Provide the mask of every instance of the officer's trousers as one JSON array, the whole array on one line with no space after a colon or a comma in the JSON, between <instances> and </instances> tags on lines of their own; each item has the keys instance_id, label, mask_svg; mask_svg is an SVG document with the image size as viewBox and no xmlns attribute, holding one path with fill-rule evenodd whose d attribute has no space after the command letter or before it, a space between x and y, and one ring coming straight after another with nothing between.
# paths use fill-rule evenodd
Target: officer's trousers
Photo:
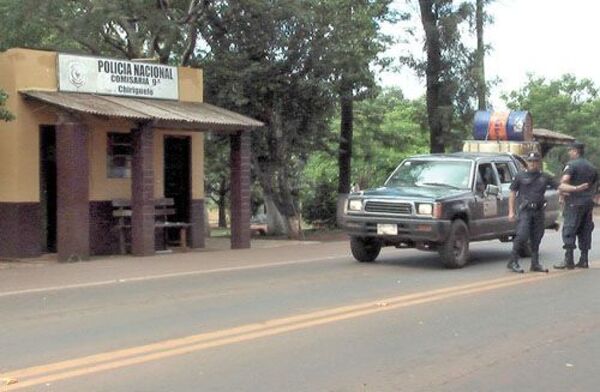
<instances>
[{"instance_id":1,"label":"officer's trousers","mask_svg":"<svg viewBox=\"0 0 600 392\"><path fill-rule=\"evenodd\" d=\"M594 228L593 217L593 201L585 205L578 205L566 204L563 211L563 221L564 219L562 234L564 249L576 249L576 238L578 241L579 250L587 251L591 248L592 238L592 232Z\"/></svg>"},{"instance_id":2,"label":"officer's trousers","mask_svg":"<svg viewBox=\"0 0 600 392\"><path fill-rule=\"evenodd\" d=\"M518 257L519 250L524 248L529 240L530 241L532 253L538 253L540 244L544 234L545 229L544 220L544 209L533 209L525 208L519 212L517 219L516 235L513 241L513 248L512 252L514 257Z\"/></svg>"}]
</instances>

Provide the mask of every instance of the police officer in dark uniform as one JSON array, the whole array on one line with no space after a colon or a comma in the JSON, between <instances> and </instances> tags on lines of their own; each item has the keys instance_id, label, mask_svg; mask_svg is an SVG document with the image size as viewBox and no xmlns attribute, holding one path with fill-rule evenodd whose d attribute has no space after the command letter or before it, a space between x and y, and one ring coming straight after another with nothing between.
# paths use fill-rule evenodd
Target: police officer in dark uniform
<instances>
[{"instance_id":1,"label":"police officer in dark uniform","mask_svg":"<svg viewBox=\"0 0 600 392\"><path fill-rule=\"evenodd\" d=\"M526 156L527 166L527 171L519 173L515 178L510 186L509 207L509 220L514 221L516 216L517 222L516 235L513 241L513 247L510 261L506 267L514 272L520 273L524 272L519 263L519 252L530 241L532 252L530 271L539 272L549 272L539 261L539 248L545 229L544 209L546 204L544 196L547 189L557 189L559 185L555 179L541 170L541 155L536 152L531 152Z\"/></svg>"},{"instance_id":2,"label":"police officer in dark uniform","mask_svg":"<svg viewBox=\"0 0 600 392\"><path fill-rule=\"evenodd\" d=\"M559 269L588 268L589 264L588 257L588 252L591 247L592 233L594 228L593 217L594 198L598 185L598 171L584 156L585 144L578 142L574 142L569 147L569 154L570 160L565 167L559 188L561 192L566 186L574 186L579 188L579 192L567 193L564 199L562 236L565 252L564 260L553 267ZM574 250L576 246L576 238L581 252L578 264L574 264Z\"/></svg>"}]
</instances>

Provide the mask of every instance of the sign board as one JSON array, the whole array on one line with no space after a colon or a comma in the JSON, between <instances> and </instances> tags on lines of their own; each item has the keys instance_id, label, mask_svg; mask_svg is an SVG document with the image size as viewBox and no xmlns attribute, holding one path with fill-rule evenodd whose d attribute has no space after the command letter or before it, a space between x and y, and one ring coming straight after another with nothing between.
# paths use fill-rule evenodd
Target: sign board
<instances>
[{"instance_id":1,"label":"sign board","mask_svg":"<svg viewBox=\"0 0 600 392\"><path fill-rule=\"evenodd\" d=\"M163 65L93 57L58 54L58 90L65 92L75 92L160 99L168 99L175 100L179 99L178 88L178 71L177 67Z\"/></svg>"}]
</instances>

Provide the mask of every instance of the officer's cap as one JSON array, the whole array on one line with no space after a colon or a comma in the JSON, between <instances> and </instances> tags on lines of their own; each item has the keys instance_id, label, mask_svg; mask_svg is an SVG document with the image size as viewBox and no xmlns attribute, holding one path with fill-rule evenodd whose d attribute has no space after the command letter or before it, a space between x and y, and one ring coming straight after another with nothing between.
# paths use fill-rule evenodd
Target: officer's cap
<instances>
[{"instance_id":1,"label":"officer's cap","mask_svg":"<svg viewBox=\"0 0 600 392\"><path fill-rule=\"evenodd\" d=\"M538 152L532 151L533 152L529 152L525 158L528 161L539 161L541 160L541 156Z\"/></svg>"},{"instance_id":2,"label":"officer's cap","mask_svg":"<svg viewBox=\"0 0 600 392\"><path fill-rule=\"evenodd\" d=\"M585 147L585 144L579 141L573 141L573 142L569 144L569 149L575 149L581 151L583 151Z\"/></svg>"}]
</instances>

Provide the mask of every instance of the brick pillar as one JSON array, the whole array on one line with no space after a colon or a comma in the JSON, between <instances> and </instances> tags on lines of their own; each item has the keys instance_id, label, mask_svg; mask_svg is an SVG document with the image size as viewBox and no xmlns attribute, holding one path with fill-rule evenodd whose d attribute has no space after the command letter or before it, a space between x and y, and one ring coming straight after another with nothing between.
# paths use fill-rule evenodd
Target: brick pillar
<instances>
[{"instance_id":1,"label":"brick pillar","mask_svg":"<svg viewBox=\"0 0 600 392\"><path fill-rule=\"evenodd\" d=\"M89 158L88 154L89 136L87 126L75 117L61 113L56 129L57 198L57 252L59 261L75 261L89 259L90 249L89 180Z\"/></svg>"},{"instance_id":2,"label":"brick pillar","mask_svg":"<svg viewBox=\"0 0 600 392\"><path fill-rule=\"evenodd\" d=\"M250 248L250 217L251 213L250 202L250 162L251 146L250 133L241 131L231 136L230 147L231 189L231 249Z\"/></svg>"},{"instance_id":3,"label":"brick pillar","mask_svg":"<svg viewBox=\"0 0 600 392\"><path fill-rule=\"evenodd\" d=\"M155 231L154 227L155 221L154 188L153 155L154 157L153 144L153 128L148 124L142 124L138 129L132 130L133 155L132 162L132 254L139 256L145 256L154 254L155 250Z\"/></svg>"},{"instance_id":4,"label":"brick pillar","mask_svg":"<svg viewBox=\"0 0 600 392\"><path fill-rule=\"evenodd\" d=\"M204 221L204 199L191 199L189 208L190 214L190 223L193 225L190 227L189 246L192 248L205 248Z\"/></svg>"}]
</instances>

